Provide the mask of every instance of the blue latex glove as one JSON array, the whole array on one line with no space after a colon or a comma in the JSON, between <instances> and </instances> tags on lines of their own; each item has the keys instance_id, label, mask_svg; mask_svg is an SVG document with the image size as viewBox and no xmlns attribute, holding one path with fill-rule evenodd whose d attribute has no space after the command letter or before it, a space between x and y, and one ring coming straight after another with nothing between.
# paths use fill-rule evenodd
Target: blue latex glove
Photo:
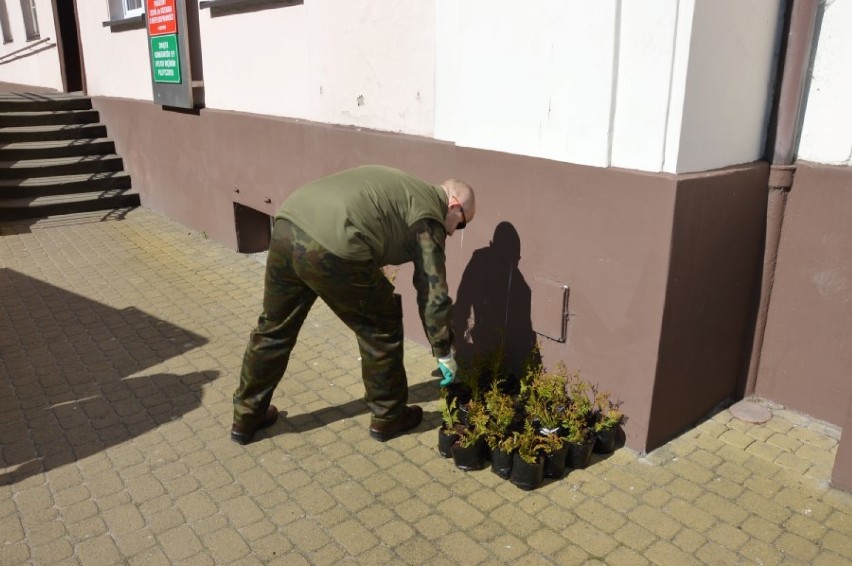
<instances>
[{"instance_id":1,"label":"blue latex glove","mask_svg":"<svg viewBox=\"0 0 852 566\"><path fill-rule=\"evenodd\" d=\"M438 383L442 387L446 387L454 382L458 369L458 365L454 358L452 350L449 355L445 357L438 357L437 360L439 369L443 375L443 379Z\"/></svg>"}]
</instances>

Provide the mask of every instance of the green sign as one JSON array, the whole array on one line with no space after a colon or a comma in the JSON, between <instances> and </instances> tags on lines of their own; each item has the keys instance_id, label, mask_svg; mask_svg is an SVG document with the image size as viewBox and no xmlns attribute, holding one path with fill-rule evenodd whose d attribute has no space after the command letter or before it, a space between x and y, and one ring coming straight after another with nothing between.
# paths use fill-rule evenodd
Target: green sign
<instances>
[{"instance_id":1,"label":"green sign","mask_svg":"<svg viewBox=\"0 0 852 566\"><path fill-rule=\"evenodd\" d=\"M181 83L180 66L176 34L150 37L151 56L153 79L155 83Z\"/></svg>"}]
</instances>

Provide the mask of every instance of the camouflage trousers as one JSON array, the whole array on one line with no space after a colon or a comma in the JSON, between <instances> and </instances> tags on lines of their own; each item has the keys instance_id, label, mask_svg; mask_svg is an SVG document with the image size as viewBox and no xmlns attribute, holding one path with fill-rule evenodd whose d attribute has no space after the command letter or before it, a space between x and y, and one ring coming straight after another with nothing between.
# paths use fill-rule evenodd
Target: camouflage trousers
<instances>
[{"instance_id":1,"label":"camouflage trousers","mask_svg":"<svg viewBox=\"0 0 852 566\"><path fill-rule=\"evenodd\" d=\"M234 395L234 421L252 426L264 416L276 388L285 373L291 352L296 343L299 331L317 297L321 298L331 309L356 335L360 350L366 403L377 420L393 419L404 411L408 396L407 378L403 364L403 332L401 303L392 286L372 261L362 262L347 261L336 256L318 244L299 227L283 219L276 219L267 259L262 313L250 337L244 356L239 386Z\"/></svg>"}]
</instances>

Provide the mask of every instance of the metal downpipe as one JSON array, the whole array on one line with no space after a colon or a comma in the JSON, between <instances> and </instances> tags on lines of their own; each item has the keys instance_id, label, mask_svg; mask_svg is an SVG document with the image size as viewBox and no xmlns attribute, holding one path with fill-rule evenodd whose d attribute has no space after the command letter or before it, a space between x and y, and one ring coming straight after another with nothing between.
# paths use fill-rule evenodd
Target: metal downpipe
<instances>
[{"instance_id":1,"label":"metal downpipe","mask_svg":"<svg viewBox=\"0 0 852 566\"><path fill-rule=\"evenodd\" d=\"M812 49L819 6L818 0L791 0L788 5L789 22L783 57L777 106L775 112L774 146L772 153L768 186L765 244L755 327L744 393L745 397L753 396L755 389L775 273L776 263L787 198L795 173L794 156L798 139L805 88Z\"/></svg>"}]
</instances>

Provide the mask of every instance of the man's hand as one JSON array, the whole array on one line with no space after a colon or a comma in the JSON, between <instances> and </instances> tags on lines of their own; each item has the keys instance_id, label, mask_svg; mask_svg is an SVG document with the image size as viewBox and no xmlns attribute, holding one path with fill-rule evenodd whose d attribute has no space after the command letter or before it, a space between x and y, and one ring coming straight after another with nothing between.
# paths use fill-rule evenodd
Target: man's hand
<instances>
[{"instance_id":1,"label":"man's hand","mask_svg":"<svg viewBox=\"0 0 852 566\"><path fill-rule=\"evenodd\" d=\"M438 383L442 387L446 387L454 382L458 369L457 361L455 361L453 352L452 351L445 357L438 357L437 360L439 369L443 375L443 379Z\"/></svg>"}]
</instances>

